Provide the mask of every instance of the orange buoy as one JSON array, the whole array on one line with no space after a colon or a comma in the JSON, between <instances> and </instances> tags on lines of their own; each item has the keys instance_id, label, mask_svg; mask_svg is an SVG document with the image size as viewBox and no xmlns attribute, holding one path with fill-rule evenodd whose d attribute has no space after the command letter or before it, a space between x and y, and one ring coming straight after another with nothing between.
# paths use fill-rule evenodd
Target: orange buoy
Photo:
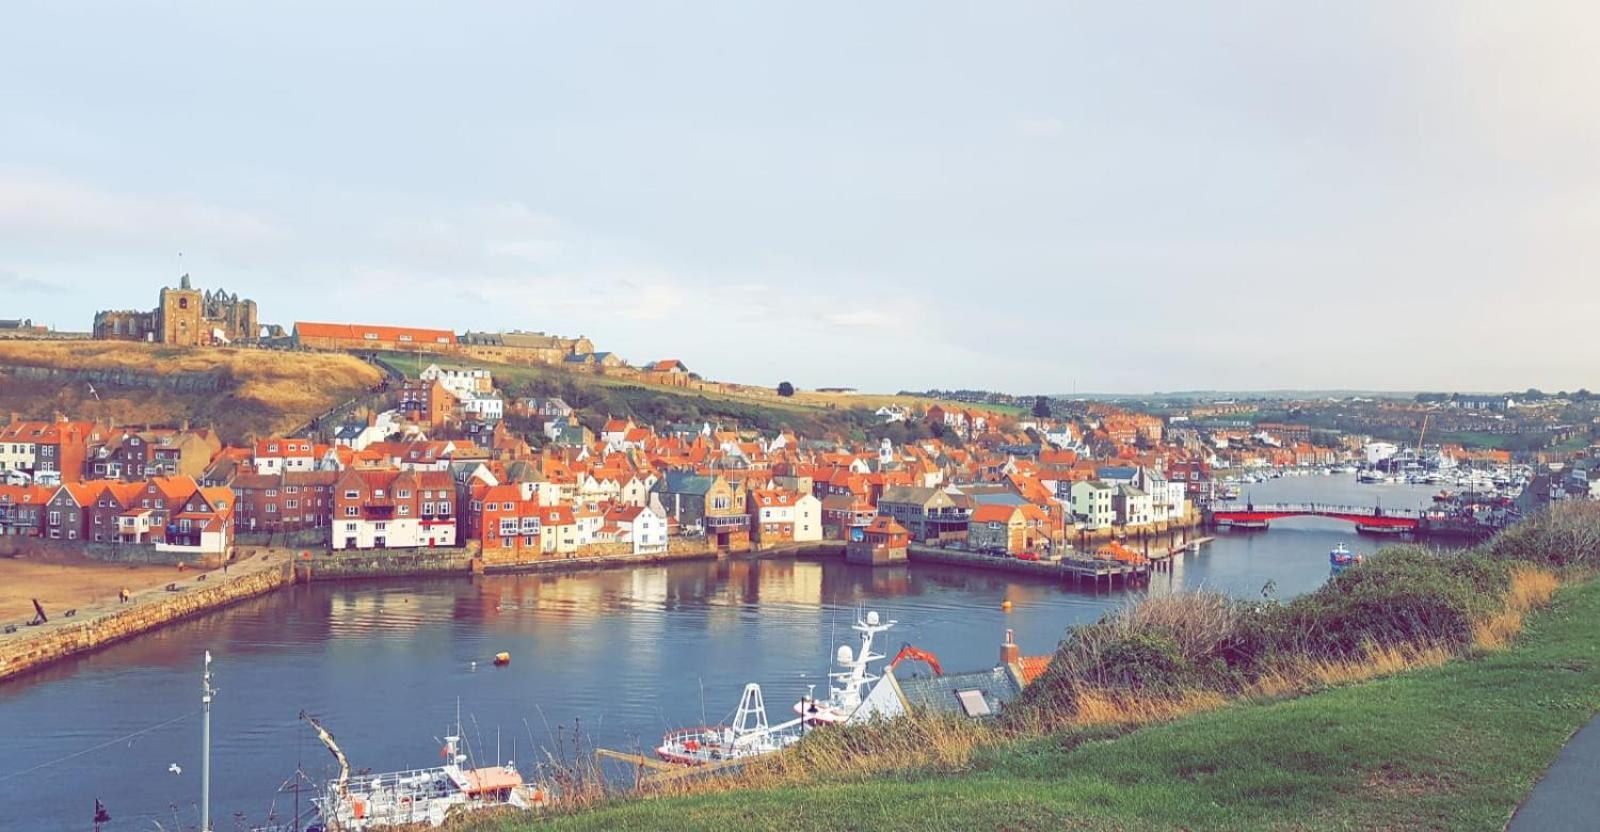
<instances>
[{"instance_id":1,"label":"orange buoy","mask_svg":"<svg viewBox=\"0 0 1600 832\"><path fill-rule=\"evenodd\" d=\"M500 652L495 655L493 662L496 666L504 666L510 664L511 657L508 652Z\"/></svg>"},{"instance_id":2,"label":"orange buoy","mask_svg":"<svg viewBox=\"0 0 1600 832\"><path fill-rule=\"evenodd\" d=\"M1001 605L1001 609L1008 612L1013 608L1013 603L1009 599L1003 601Z\"/></svg>"}]
</instances>

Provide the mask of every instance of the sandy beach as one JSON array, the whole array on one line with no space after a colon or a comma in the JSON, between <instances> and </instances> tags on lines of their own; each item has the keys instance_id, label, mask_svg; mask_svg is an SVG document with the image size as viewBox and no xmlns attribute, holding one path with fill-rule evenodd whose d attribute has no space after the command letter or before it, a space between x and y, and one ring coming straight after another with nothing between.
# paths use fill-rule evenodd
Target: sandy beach
<instances>
[{"instance_id":1,"label":"sandy beach","mask_svg":"<svg viewBox=\"0 0 1600 832\"><path fill-rule=\"evenodd\" d=\"M0 623L20 623L34 617L32 599L37 598L52 618L70 608L85 606L94 601L114 600L121 588L137 590L163 585L184 576L193 577L193 570L180 576L175 566L105 563L88 560L33 560L18 558L0 558Z\"/></svg>"}]
</instances>

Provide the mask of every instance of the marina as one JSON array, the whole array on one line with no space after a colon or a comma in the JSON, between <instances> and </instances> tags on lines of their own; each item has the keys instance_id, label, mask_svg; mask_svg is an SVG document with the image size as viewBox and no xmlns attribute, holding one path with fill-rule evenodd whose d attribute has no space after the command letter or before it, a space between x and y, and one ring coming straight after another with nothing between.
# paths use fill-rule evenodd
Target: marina
<instances>
[{"instance_id":1,"label":"marina","mask_svg":"<svg viewBox=\"0 0 1600 832\"><path fill-rule=\"evenodd\" d=\"M416 770L461 706L462 737L492 765L498 726L505 759L518 760L525 782L537 782L528 762L549 754L570 760L575 742L651 758L666 731L719 723L749 683L760 684L772 718L814 690L822 700L838 647L856 641L850 627L863 606L898 622L892 637L929 649L949 668L986 667L1007 628L1028 654L1046 654L1071 624L1088 622L1132 599L1201 587L1257 599L1269 585L1275 597L1291 597L1319 586L1330 575L1329 552L1339 542L1369 554L1381 541L1361 539L1342 521L1305 518L1278 521L1267 534L1220 533L1133 586L1099 590L1017 572L995 573L926 562L876 569L837 562L786 559L705 561L583 573L302 584L161 629L0 684L0 725L19 726L0 774L0 829L86 829L98 797L115 820L103 829L182 828L198 818L200 730L195 672L204 649L213 652L212 818L217 829L289 817L294 796L276 789L301 768L320 785L337 779L337 767L298 713L313 713L355 754L357 767L378 772ZM1361 486L1348 476L1286 478L1248 486L1253 500L1423 507L1438 488L1400 484ZM501 651L511 656L506 667L491 664ZM618 762L619 779L633 768Z\"/></svg>"}]
</instances>

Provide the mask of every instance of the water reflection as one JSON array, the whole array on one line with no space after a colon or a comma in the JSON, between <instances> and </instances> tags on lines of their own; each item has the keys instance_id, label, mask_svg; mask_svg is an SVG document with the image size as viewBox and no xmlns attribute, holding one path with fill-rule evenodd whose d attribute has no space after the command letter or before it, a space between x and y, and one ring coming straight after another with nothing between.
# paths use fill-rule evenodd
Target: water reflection
<instances>
[{"instance_id":1,"label":"water reflection","mask_svg":"<svg viewBox=\"0 0 1600 832\"><path fill-rule=\"evenodd\" d=\"M229 608L0 685L0 732L9 742L0 778L0 829L86 829L95 796L105 801L116 820L105 830L172 827L172 803L189 823L198 793L199 725L192 719L23 776L9 775L198 710L198 669L203 649L217 655L213 803L222 815L238 809L259 821L273 803L273 790L302 762L313 772L325 772L325 757L296 720L301 708L317 713L342 741L355 766L381 770L430 764L459 699L477 753L493 757L497 725L505 755L530 760L529 745L548 745L579 723L588 743L625 748L648 747L665 729L724 717L748 680L762 683L771 708L784 708L824 677L827 661L859 607L869 606L902 623L889 636L934 651L950 670L993 666L1006 628L1014 628L1025 654L1048 653L1066 630L1144 593L1089 591L997 573L919 566L875 570L833 562L776 560L711 562L558 576L529 575L304 586ZM1375 545L1332 520L1277 523L1269 534L1225 536L1151 580L1152 595L1203 586L1253 598L1271 580L1282 598L1313 589L1328 578L1327 552L1340 539L1366 553ZM487 659L500 650L513 654L509 668L490 668ZM1386 505L1400 506L1394 489L1383 492Z\"/></svg>"}]
</instances>

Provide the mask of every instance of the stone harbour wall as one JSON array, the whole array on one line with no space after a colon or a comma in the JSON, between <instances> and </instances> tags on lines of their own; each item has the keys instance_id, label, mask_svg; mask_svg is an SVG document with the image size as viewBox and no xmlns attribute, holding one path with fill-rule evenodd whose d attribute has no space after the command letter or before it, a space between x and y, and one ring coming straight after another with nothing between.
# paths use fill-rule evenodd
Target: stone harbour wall
<instances>
[{"instance_id":1,"label":"stone harbour wall","mask_svg":"<svg viewBox=\"0 0 1600 832\"><path fill-rule=\"evenodd\" d=\"M247 573L236 572L230 577L211 572L204 583L191 578L176 582L185 589L179 593L154 590L141 593L130 605L113 605L97 610L81 610L75 618L55 617L40 628L23 628L17 633L0 636L0 680L4 680L76 654L86 652L188 618L215 610L274 590L291 582L292 574L286 561L261 563Z\"/></svg>"}]
</instances>

